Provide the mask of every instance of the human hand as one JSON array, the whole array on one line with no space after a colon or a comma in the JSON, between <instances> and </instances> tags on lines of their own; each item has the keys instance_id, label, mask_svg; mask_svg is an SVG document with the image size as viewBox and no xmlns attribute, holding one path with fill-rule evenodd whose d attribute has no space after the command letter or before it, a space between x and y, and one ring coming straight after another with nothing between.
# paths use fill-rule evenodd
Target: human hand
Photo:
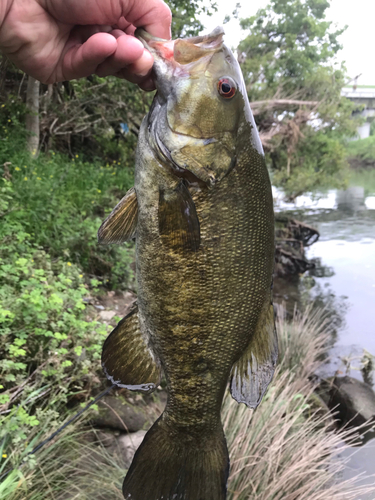
<instances>
[{"instance_id":1,"label":"human hand","mask_svg":"<svg viewBox=\"0 0 375 500\"><path fill-rule=\"evenodd\" d=\"M138 84L147 91L155 87L150 77L153 60L151 55L133 35L136 27L142 27L155 36L168 39L170 35L171 14L169 8L162 0L1 0L0 11L0 48L19 68L44 83L53 83L59 81L81 78L94 73L100 76L116 75Z\"/></svg>"}]
</instances>

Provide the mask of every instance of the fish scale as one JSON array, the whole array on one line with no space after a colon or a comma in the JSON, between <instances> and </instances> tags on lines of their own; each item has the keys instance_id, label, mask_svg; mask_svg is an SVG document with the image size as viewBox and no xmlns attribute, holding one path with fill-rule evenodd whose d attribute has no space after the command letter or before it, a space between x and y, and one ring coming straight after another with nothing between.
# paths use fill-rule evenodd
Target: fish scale
<instances>
[{"instance_id":1,"label":"fish scale","mask_svg":"<svg viewBox=\"0 0 375 500\"><path fill-rule=\"evenodd\" d=\"M168 397L165 411L147 434L136 454L123 485L124 497L135 500L225 500L229 458L220 418L221 404L229 378L232 396L252 408L258 405L272 377L277 357L277 345L272 302L272 276L274 260L274 224L271 187L263 153L248 102L240 68L232 53L222 42L223 32L219 28L210 35L171 42L153 38L142 30L137 35L154 56L154 76L158 92L151 108L140 129L136 157L135 184L99 229L99 241L104 242L125 241L136 234L136 274L138 286L137 304L129 317L124 318L108 338L103 347L102 364L108 377L124 388L154 390L163 372L167 385ZM133 350L132 359L128 357L130 345Z\"/></svg>"}]
</instances>

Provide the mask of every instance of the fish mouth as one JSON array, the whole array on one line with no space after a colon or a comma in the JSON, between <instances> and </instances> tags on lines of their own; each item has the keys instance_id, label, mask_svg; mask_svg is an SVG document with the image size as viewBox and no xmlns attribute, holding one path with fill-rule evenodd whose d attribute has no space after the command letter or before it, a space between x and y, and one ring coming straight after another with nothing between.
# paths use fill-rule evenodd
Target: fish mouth
<instances>
[{"instance_id":1,"label":"fish mouth","mask_svg":"<svg viewBox=\"0 0 375 500\"><path fill-rule=\"evenodd\" d=\"M156 61L161 60L172 63L177 63L180 65L187 65L216 52L222 48L224 31L220 25L208 35L197 36L188 38L172 40L168 40L152 36L142 28L138 28L135 32L135 35L151 53Z\"/></svg>"},{"instance_id":2,"label":"fish mouth","mask_svg":"<svg viewBox=\"0 0 375 500\"><path fill-rule=\"evenodd\" d=\"M205 72L213 57L218 51L222 50L224 44L223 39L224 31L222 27L217 27L211 34L175 40L167 40L153 36L140 27L136 30L135 35L151 53L154 57L153 78L158 91L155 97L154 103L158 103L165 109L164 126L160 125L160 115L152 107L149 113L148 128L150 144L160 162L171 174L180 179L184 179L189 185L202 189L209 189L216 184L217 178L207 165L203 165L190 153L180 153L191 140L194 147L203 147L217 140L216 138L202 138L179 132L171 127L168 117L167 104L176 98L176 87L183 85L192 77L194 79ZM172 145L166 130L169 130L171 134L175 134L176 146ZM194 167L189 163L190 168L185 164L185 160L191 159ZM162 132L159 137L159 128ZM168 146L172 146L170 150Z\"/></svg>"}]
</instances>

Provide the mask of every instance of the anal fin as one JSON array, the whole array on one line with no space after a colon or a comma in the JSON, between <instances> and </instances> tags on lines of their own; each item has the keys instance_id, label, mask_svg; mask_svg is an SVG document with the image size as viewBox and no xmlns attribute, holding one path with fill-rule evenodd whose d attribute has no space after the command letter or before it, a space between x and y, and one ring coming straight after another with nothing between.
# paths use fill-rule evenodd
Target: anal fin
<instances>
[{"instance_id":1,"label":"anal fin","mask_svg":"<svg viewBox=\"0 0 375 500\"><path fill-rule=\"evenodd\" d=\"M98 233L98 239L99 243L104 244L122 243L135 237L138 217L138 204L135 189L131 188L116 206L108 217L104 221L100 227Z\"/></svg>"},{"instance_id":2,"label":"anal fin","mask_svg":"<svg viewBox=\"0 0 375 500\"><path fill-rule=\"evenodd\" d=\"M160 381L161 371L160 364L148 346L146 341L140 329L137 304L135 305L128 315L121 320L105 341L102 352L102 367L108 379L113 383L131 390L137 390L147 392L151 392L156 388Z\"/></svg>"},{"instance_id":3,"label":"anal fin","mask_svg":"<svg viewBox=\"0 0 375 500\"><path fill-rule=\"evenodd\" d=\"M259 404L273 376L277 360L278 352L278 345L274 319L274 311L272 303L268 302L263 309L253 336L243 355L232 367L230 387L232 397L239 403L244 403L249 407L255 409Z\"/></svg>"}]
</instances>

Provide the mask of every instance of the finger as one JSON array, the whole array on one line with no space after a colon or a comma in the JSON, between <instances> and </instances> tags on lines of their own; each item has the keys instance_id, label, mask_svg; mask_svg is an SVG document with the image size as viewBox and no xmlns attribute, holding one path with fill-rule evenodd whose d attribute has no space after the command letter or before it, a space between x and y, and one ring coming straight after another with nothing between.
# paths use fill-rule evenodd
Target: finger
<instances>
[{"instance_id":1,"label":"finger","mask_svg":"<svg viewBox=\"0 0 375 500\"><path fill-rule=\"evenodd\" d=\"M153 57L148 50L144 49L142 57L130 65L128 69L134 74L140 77L144 80L146 76L150 76L154 61Z\"/></svg>"},{"instance_id":2,"label":"finger","mask_svg":"<svg viewBox=\"0 0 375 500\"><path fill-rule=\"evenodd\" d=\"M123 17L122 17L118 20L117 25L117 27L124 32L130 35L133 35L134 33L136 28L128 21Z\"/></svg>"},{"instance_id":3,"label":"finger","mask_svg":"<svg viewBox=\"0 0 375 500\"><path fill-rule=\"evenodd\" d=\"M117 72L117 75L141 86L143 84L150 81L153 63L153 59L150 53L145 49L142 57L134 63L128 66L123 68ZM147 84L153 91L154 87L153 83L151 87L148 82Z\"/></svg>"},{"instance_id":4,"label":"finger","mask_svg":"<svg viewBox=\"0 0 375 500\"><path fill-rule=\"evenodd\" d=\"M126 35L120 30L115 30L110 33L117 39L117 46L116 50L108 59L98 66L96 73L102 77L115 74L122 69L131 64L136 63L141 75L146 75L152 67L153 62L153 58L144 54L145 51L142 43L137 39L132 36Z\"/></svg>"},{"instance_id":5,"label":"finger","mask_svg":"<svg viewBox=\"0 0 375 500\"><path fill-rule=\"evenodd\" d=\"M82 44L76 44L68 50L64 56L62 66L62 75L59 76L59 79L68 80L80 78L87 76L96 72L97 67L113 54L117 48L117 41L112 35L105 33L97 33L90 37L87 41Z\"/></svg>"},{"instance_id":6,"label":"finger","mask_svg":"<svg viewBox=\"0 0 375 500\"><path fill-rule=\"evenodd\" d=\"M124 17L136 27L142 27L149 33L154 36L166 39L171 39L171 24L172 16L170 8L161 0L149 0L146 2L143 1L139 2L133 2L130 11L123 13Z\"/></svg>"},{"instance_id":7,"label":"finger","mask_svg":"<svg viewBox=\"0 0 375 500\"><path fill-rule=\"evenodd\" d=\"M74 24L85 25L108 24L112 26L118 24L120 19L124 18L134 26L139 27L143 27L152 35L159 37L168 39L170 38L171 12L168 6L161 0L134 0L130 2L129 0L114 0L106 2L100 2L97 0L67 0L59 2L49 0L45 0L45 8L54 18L64 23L71 24L73 19Z\"/></svg>"},{"instance_id":8,"label":"finger","mask_svg":"<svg viewBox=\"0 0 375 500\"><path fill-rule=\"evenodd\" d=\"M113 29L111 25L88 25L86 26L76 26L72 31L69 41L73 46L73 43L83 43L89 39L93 35L99 33L111 33Z\"/></svg>"},{"instance_id":9,"label":"finger","mask_svg":"<svg viewBox=\"0 0 375 500\"><path fill-rule=\"evenodd\" d=\"M144 84L145 85L151 90L155 90L155 87L151 78L151 71L148 75L144 76L141 76L136 74L131 70L131 66L128 67L123 69L119 71L116 75L117 76L125 79L132 83L139 85L142 89ZM150 81L151 79L152 84L151 86Z\"/></svg>"}]
</instances>

